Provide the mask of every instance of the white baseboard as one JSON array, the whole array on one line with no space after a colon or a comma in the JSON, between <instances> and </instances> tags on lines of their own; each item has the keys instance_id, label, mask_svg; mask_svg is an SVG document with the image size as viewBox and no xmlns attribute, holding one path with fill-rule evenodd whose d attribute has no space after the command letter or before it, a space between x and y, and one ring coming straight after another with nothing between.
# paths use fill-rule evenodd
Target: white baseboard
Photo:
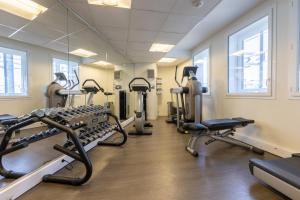
<instances>
[{"instance_id":1,"label":"white baseboard","mask_svg":"<svg viewBox=\"0 0 300 200\"><path fill-rule=\"evenodd\" d=\"M239 133L235 133L234 138L238 140L254 146L272 154L276 155L280 157L286 158L287 157L291 157L291 156L294 152L270 143L259 139L247 136L245 134Z\"/></svg>"}]
</instances>

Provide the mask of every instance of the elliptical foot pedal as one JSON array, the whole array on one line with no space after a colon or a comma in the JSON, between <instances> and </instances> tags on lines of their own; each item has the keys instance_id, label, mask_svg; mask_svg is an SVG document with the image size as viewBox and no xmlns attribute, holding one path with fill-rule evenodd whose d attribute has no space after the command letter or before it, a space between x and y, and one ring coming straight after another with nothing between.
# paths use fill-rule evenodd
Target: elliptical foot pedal
<instances>
[{"instance_id":1,"label":"elliptical foot pedal","mask_svg":"<svg viewBox=\"0 0 300 200\"><path fill-rule=\"evenodd\" d=\"M197 151L194 150L187 146L186 145L186 149L185 147L186 151L188 151L192 156L197 157L199 156L197 155L199 155Z\"/></svg>"}]
</instances>

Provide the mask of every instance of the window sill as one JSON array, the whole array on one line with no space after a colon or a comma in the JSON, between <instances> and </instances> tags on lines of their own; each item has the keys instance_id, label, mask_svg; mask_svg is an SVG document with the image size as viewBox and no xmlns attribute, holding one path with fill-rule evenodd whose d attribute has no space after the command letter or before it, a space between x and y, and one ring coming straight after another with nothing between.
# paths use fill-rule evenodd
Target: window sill
<instances>
[{"instance_id":1,"label":"window sill","mask_svg":"<svg viewBox=\"0 0 300 200\"><path fill-rule=\"evenodd\" d=\"M300 92L293 92L295 93L290 93L288 99L291 100L300 100Z\"/></svg>"},{"instance_id":2,"label":"window sill","mask_svg":"<svg viewBox=\"0 0 300 200\"><path fill-rule=\"evenodd\" d=\"M269 100L273 100L276 98L273 95L265 93L260 94L252 93L227 93L225 97L225 98L230 99L260 99Z\"/></svg>"},{"instance_id":3,"label":"window sill","mask_svg":"<svg viewBox=\"0 0 300 200\"><path fill-rule=\"evenodd\" d=\"M15 100L27 100L31 99L31 96L0 96L0 101L4 101Z\"/></svg>"}]
</instances>

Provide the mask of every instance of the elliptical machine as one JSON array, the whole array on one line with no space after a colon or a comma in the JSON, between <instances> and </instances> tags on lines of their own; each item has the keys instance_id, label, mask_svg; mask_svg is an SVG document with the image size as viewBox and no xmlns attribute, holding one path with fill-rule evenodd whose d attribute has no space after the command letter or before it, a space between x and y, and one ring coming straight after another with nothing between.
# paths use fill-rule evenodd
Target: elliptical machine
<instances>
[{"instance_id":1,"label":"elliptical machine","mask_svg":"<svg viewBox=\"0 0 300 200\"><path fill-rule=\"evenodd\" d=\"M144 105L144 95L147 91L151 92L151 86L149 82L144 78L140 77L136 77L131 80L128 86L129 86L129 91L131 92L133 91L138 93L138 107L136 111L135 110L134 122L135 130L129 132L128 134L131 135L152 135L152 130L149 128L153 126L151 124L146 122L145 118L146 118L145 114ZM142 85L132 84L132 83L137 80L142 80L148 84L146 85Z\"/></svg>"}]
</instances>

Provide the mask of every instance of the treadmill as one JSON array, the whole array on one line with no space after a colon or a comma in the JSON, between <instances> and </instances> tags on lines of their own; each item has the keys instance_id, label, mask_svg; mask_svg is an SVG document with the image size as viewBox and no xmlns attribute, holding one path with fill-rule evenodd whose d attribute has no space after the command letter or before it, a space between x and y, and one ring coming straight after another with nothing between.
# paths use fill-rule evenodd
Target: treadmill
<instances>
[{"instance_id":1,"label":"treadmill","mask_svg":"<svg viewBox=\"0 0 300 200\"><path fill-rule=\"evenodd\" d=\"M272 160L267 160L251 159L249 162L249 166L251 174L258 178L272 187L283 194L292 199L300 199L300 154L294 154L289 158L284 158Z\"/></svg>"}]
</instances>

